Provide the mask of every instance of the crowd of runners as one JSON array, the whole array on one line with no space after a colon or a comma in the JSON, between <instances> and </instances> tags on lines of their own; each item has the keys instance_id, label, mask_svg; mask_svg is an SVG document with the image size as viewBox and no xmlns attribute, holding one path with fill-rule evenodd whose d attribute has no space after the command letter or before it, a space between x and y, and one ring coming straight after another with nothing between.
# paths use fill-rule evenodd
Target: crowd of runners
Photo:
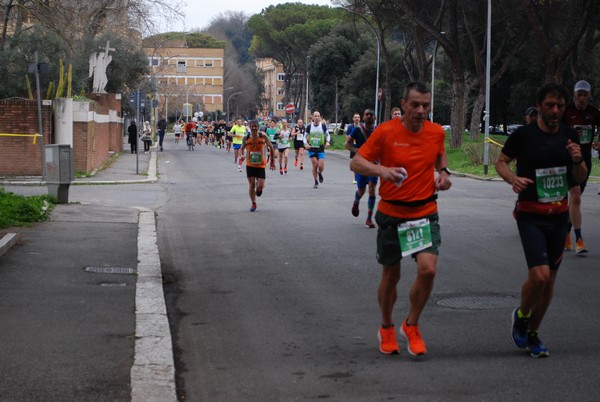
<instances>
[{"instance_id":1,"label":"crowd of runners","mask_svg":"<svg viewBox=\"0 0 600 402\"><path fill-rule=\"evenodd\" d=\"M438 193L452 187L445 148L445 132L441 126L428 120L431 103L431 91L424 83L415 82L407 85L401 100L401 108L394 108L390 120L377 125L375 112L369 108L354 115L352 124L347 125L345 148L350 151L350 168L354 172L357 189L348 205L352 216L359 217L361 199L368 190L366 228L377 228L376 256L383 269L377 294L381 315L381 325L377 333L380 351L385 354L397 354L400 350L396 337L397 331L405 338L410 355L420 356L428 352L417 323L433 289L441 237L437 203ZM552 298L555 281L564 251L572 250L570 231L574 230L577 254L587 253L582 234L581 197L591 170L592 150L600 150L600 142L593 140L600 123L600 112L589 105L591 85L580 80L573 89L574 104L568 106L569 94L560 84L547 84L538 91L535 106L527 109L528 121L508 138L495 165L497 171L517 195L513 216L516 220L527 264L528 274L522 288L520 305L511 314L510 336L515 346L527 350L532 357L548 357L549 351L539 338L538 332ZM303 171L306 153L310 162L315 189L324 182L325 152L332 140L319 112L314 110L309 123L299 120L294 126L285 120L219 122L213 123L190 121L174 129L176 144L181 135L188 135L196 144L212 145L231 153L239 173L245 163L252 212L257 211L257 199L264 191L267 166L283 175L288 174L291 145L294 149L294 166ZM409 256L416 260L417 274L408 294L409 304L398 331L394 328L393 310L397 300L402 258ZM375 211L376 188L379 184L380 199Z\"/></svg>"}]
</instances>

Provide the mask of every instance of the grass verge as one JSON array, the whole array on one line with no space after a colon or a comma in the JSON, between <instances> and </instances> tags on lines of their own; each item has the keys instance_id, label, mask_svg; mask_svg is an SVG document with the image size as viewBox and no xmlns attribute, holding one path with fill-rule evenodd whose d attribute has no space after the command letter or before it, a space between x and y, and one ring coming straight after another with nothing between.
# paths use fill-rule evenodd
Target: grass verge
<instances>
[{"instance_id":1,"label":"grass verge","mask_svg":"<svg viewBox=\"0 0 600 402\"><path fill-rule=\"evenodd\" d=\"M33 224L33 223L47 220L50 212L54 206L56 202L50 195L43 195L27 197L4 191L6 190L0 187L0 229L4 229L9 227L26 226Z\"/></svg>"}]
</instances>

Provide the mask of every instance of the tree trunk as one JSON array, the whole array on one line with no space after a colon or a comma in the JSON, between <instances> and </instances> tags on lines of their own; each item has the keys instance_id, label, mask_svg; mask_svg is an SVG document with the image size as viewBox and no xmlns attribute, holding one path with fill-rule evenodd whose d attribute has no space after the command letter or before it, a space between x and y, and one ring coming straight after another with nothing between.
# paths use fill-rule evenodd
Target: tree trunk
<instances>
[{"instance_id":1,"label":"tree trunk","mask_svg":"<svg viewBox=\"0 0 600 402\"><path fill-rule=\"evenodd\" d=\"M469 138L472 140L477 140L478 135L481 131L481 117L485 107L485 93L480 91L475 100L473 104L473 110L471 115L470 130Z\"/></svg>"},{"instance_id":2,"label":"tree trunk","mask_svg":"<svg viewBox=\"0 0 600 402\"><path fill-rule=\"evenodd\" d=\"M452 102L451 121L452 129L450 143L450 148L455 149L460 148L462 145L465 126L465 99L464 95L465 91L465 83L461 68L459 72L459 69L453 65L452 84L451 94Z\"/></svg>"}]
</instances>

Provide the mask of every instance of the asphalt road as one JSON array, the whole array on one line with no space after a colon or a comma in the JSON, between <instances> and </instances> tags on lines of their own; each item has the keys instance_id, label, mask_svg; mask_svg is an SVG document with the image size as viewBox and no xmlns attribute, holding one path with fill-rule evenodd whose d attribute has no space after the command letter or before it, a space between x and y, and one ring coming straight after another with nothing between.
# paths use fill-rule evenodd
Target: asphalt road
<instances>
[{"instance_id":1,"label":"asphalt road","mask_svg":"<svg viewBox=\"0 0 600 402\"><path fill-rule=\"evenodd\" d=\"M510 317L526 274L526 266L511 211L515 196L507 184L455 177L453 188L439 197L443 241L435 289L420 323L429 354L418 362L408 356L403 340L399 356L384 356L378 352L376 334L379 323L376 290L381 270L375 259L375 231L364 228L366 198L359 219L349 214L354 191L346 153L327 156L324 184L313 190L310 172L291 167L288 176L268 171L267 186L258 203L258 211L251 214L245 173L238 173L230 153L202 146L195 151L169 150L162 154L159 167L167 201L157 211L159 243L170 321L175 342L179 397L195 401L275 401L323 399L341 401L414 400L598 400L599 320L600 295L597 291L600 273L598 241L600 222L600 199L593 184L584 195L585 232L591 252L584 258L568 252L560 272L555 297L539 334L551 351L551 358L536 361L514 347L509 340ZM407 291L414 277L415 263L405 259L395 318L400 324L407 311Z\"/></svg>"},{"instance_id":2,"label":"asphalt road","mask_svg":"<svg viewBox=\"0 0 600 402\"><path fill-rule=\"evenodd\" d=\"M506 183L454 177L452 190L440 194L439 204L443 240L435 288L419 323L429 351L420 361L410 357L400 336L401 355L385 356L378 352L376 333L380 322L376 294L381 269L375 259L375 229L364 228L366 198L362 201L361 217L353 218L349 212L355 191L346 153L328 154L324 184L313 190L309 169L301 172L292 166L287 176L268 171L267 186L255 212L251 214L245 174L237 171L230 153L202 146L192 152L169 143L159 157L159 180L158 184L71 186L71 193L77 201L154 208L157 214L158 238L170 322L174 343L180 401L277 401L302 400L363 401L395 400L426 401L600 401L599 379L600 283L600 198L597 184L591 184L583 195L584 233L591 253L582 258L567 252L558 279L554 299L539 334L551 351L551 358L536 360L514 346L509 339L511 310L518 304L520 288L526 276L525 262L511 211L515 197ZM415 262L405 259L394 318L399 324L407 312L407 291L414 277ZM46 188L20 188L20 193L45 193Z\"/></svg>"}]
</instances>

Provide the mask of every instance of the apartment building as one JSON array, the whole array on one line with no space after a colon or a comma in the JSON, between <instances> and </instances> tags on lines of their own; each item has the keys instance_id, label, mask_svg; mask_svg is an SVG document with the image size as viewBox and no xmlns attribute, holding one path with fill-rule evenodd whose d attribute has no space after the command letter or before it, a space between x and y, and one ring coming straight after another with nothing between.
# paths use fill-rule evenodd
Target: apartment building
<instances>
[{"instance_id":1,"label":"apartment building","mask_svg":"<svg viewBox=\"0 0 600 402\"><path fill-rule=\"evenodd\" d=\"M153 42L145 40L143 46L144 51L148 58L151 73L148 77L157 89L158 111L160 117L168 116L181 118L192 117L196 113L202 113L205 118L212 120L222 118L224 110L223 82L224 70L224 49L202 48L192 48L187 46L185 40L166 40Z\"/></svg>"},{"instance_id":2,"label":"apartment building","mask_svg":"<svg viewBox=\"0 0 600 402\"><path fill-rule=\"evenodd\" d=\"M263 83L264 87L264 93L265 99L263 103L263 107L258 114L263 117L275 116L280 118L286 116L284 100L285 93L284 92L285 75L282 64L271 58L260 58L256 60L256 68L265 75Z\"/></svg>"}]
</instances>

